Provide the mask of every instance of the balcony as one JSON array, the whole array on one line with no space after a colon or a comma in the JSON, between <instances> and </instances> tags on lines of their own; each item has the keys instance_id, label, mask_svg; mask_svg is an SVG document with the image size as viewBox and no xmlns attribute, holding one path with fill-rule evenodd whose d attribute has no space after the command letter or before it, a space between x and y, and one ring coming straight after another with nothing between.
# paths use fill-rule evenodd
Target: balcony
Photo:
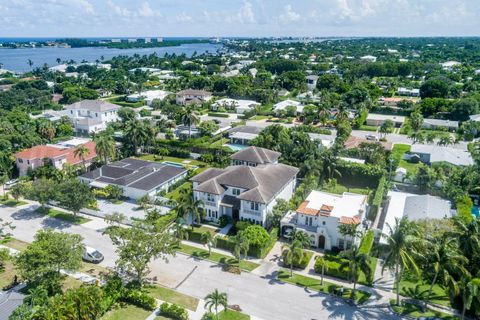
<instances>
[{"instance_id":1,"label":"balcony","mask_svg":"<svg viewBox=\"0 0 480 320\"><path fill-rule=\"evenodd\" d=\"M256 216L261 216L261 212L259 211L251 210L247 209L243 209L242 212L242 213Z\"/></svg>"},{"instance_id":2,"label":"balcony","mask_svg":"<svg viewBox=\"0 0 480 320\"><path fill-rule=\"evenodd\" d=\"M204 203L205 205L213 207L217 207L217 203L212 201L205 200Z\"/></svg>"}]
</instances>

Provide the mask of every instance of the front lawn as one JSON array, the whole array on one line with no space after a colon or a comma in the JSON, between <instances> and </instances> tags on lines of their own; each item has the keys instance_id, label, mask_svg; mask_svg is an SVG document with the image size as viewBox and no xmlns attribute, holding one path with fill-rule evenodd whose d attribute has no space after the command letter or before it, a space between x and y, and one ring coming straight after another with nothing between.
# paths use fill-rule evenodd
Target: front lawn
<instances>
[{"instance_id":1,"label":"front lawn","mask_svg":"<svg viewBox=\"0 0 480 320\"><path fill-rule=\"evenodd\" d=\"M413 297L422 300L427 298L429 288L431 284L420 281L416 281L412 279L402 279L400 282L400 294L404 296L412 296L416 286L420 283L418 291L421 292L426 292L422 296L418 297ZM433 287L430 302L434 304L437 304L449 307L452 307L450 299L448 293L440 285L436 284Z\"/></svg>"},{"instance_id":2,"label":"front lawn","mask_svg":"<svg viewBox=\"0 0 480 320\"><path fill-rule=\"evenodd\" d=\"M219 313L219 320L249 320L250 318L251 317L247 315L240 312L228 309Z\"/></svg>"},{"instance_id":3,"label":"front lawn","mask_svg":"<svg viewBox=\"0 0 480 320\"><path fill-rule=\"evenodd\" d=\"M203 259L218 263L230 265L238 265L238 260L232 257L215 252L212 251L210 256L208 253L208 250L201 249L196 247L190 246L183 244L179 244L177 251L187 254L200 259ZM242 260L240 263L240 267L241 269L249 272L253 270L259 266L259 264L250 261Z\"/></svg>"},{"instance_id":4,"label":"front lawn","mask_svg":"<svg viewBox=\"0 0 480 320\"><path fill-rule=\"evenodd\" d=\"M147 318L152 312L132 305L125 305L110 311L100 319L103 320L143 320Z\"/></svg>"},{"instance_id":5,"label":"front lawn","mask_svg":"<svg viewBox=\"0 0 480 320\"><path fill-rule=\"evenodd\" d=\"M17 207L19 206L28 204L27 202L19 200L11 199L10 198L8 199L0 198L0 205L4 205L10 207Z\"/></svg>"},{"instance_id":6,"label":"front lawn","mask_svg":"<svg viewBox=\"0 0 480 320\"><path fill-rule=\"evenodd\" d=\"M403 316L407 316L415 318L430 318L450 320L459 319L459 317L452 315L447 314L430 309L427 309L424 313L420 306L413 304L405 302L401 302L401 306L396 306L395 303L396 302L393 298L390 302L390 305L393 311Z\"/></svg>"},{"instance_id":7,"label":"front lawn","mask_svg":"<svg viewBox=\"0 0 480 320\"><path fill-rule=\"evenodd\" d=\"M365 125L361 125L359 128L359 130L375 132L380 128L376 126Z\"/></svg>"},{"instance_id":8,"label":"front lawn","mask_svg":"<svg viewBox=\"0 0 480 320\"><path fill-rule=\"evenodd\" d=\"M6 286L12 283L14 277L16 273L13 263L10 261L6 261L4 264L4 270L0 272L0 289L2 289Z\"/></svg>"},{"instance_id":9,"label":"front lawn","mask_svg":"<svg viewBox=\"0 0 480 320\"><path fill-rule=\"evenodd\" d=\"M190 310L195 311L197 308L199 301L198 299L179 292L175 290L160 286L156 285L145 286L145 289L149 294L155 298L166 302L175 304L181 306Z\"/></svg>"},{"instance_id":10,"label":"front lawn","mask_svg":"<svg viewBox=\"0 0 480 320\"><path fill-rule=\"evenodd\" d=\"M26 242L13 238L7 238L3 240L0 243L1 244L5 246L19 251L23 251L29 244L30 243Z\"/></svg>"},{"instance_id":11,"label":"front lawn","mask_svg":"<svg viewBox=\"0 0 480 320\"><path fill-rule=\"evenodd\" d=\"M79 215L75 216L72 214L51 208L47 208L47 210L41 209L43 208L39 208L35 211L41 214L46 214L51 217L53 218L60 219L73 224L83 224L90 221L92 220Z\"/></svg>"},{"instance_id":12,"label":"front lawn","mask_svg":"<svg viewBox=\"0 0 480 320\"><path fill-rule=\"evenodd\" d=\"M314 278L301 275L294 273L292 277L290 277L290 272L286 270L281 270L278 275L277 278L282 281L314 290L329 294L335 294L336 290L343 288L340 286L323 280L323 285L320 285L320 280ZM366 302L370 296L370 293L358 290L356 290L355 297L355 301L360 304ZM342 297L345 298L351 298L351 289L344 287Z\"/></svg>"}]
</instances>

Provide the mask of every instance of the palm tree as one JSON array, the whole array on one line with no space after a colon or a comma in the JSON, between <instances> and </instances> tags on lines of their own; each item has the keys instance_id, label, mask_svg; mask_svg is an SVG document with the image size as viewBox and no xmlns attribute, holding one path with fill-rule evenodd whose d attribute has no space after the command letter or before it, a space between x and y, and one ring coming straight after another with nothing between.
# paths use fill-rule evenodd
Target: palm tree
<instances>
[{"instance_id":1,"label":"palm tree","mask_svg":"<svg viewBox=\"0 0 480 320\"><path fill-rule=\"evenodd\" d=\"M239 270L242 258L242 251L244 255L245 258L247 256L250 245L248 238L247 238L240 232L231 240L233 240L235 244L233 252L235 257L238 261Z\"/></svg>"},{"instance_id":2,"label":"palm tree","mask_svg":"<svg viewBox=\"0 0 480 320\"><path fill-rule=\"evenodd\" d=\"M210 232L209 231L205 231L201 236L201 240L205 242L208 248L209 253L209 257L211 254L211 249L212 247L216 247L217 242L217 238Z\"/></svg>"},{"instance_id":3,"label":"palm tree","mask_svg":"<svg viewBox=\"0 0 480 320\"><path fill-rule=\"evenodd\" d=\"M325 271L328 271L328 262L323 258L324 257L319 255L315 257L315 260L318 261L314 264L318 265L317 264L321 266L321 280L320 285L324 285L323 284L324 275Z\"/></svg>"},{"instance_id":4,"label":"palm tree","mask_svg":"<svg viewBox=\"0 0 480 320\"><path fill-rule=\"evenodd\" d=\"M467 275L468 273L464 266L469 260L460 253L453 239L448 237L442 237L441 239L435 238L430 241L428 247L428 260L429 264L433 265L434 274L429 289L427 297L424 304L424 308L425 310L430 299L433 288L438 279L441 279L442 283L452 291L457 291L455 287L456 283L452 275L457 274Z\"/></svg>"},{"instance_id":5,"label":"palm tree","mask_svg":"<svg viewBox=\"0 0 480 320\"><path fill-rule=\"evenodd\" d=\"M361 231L358 231L358 227L359 223L355 223L347 224L343 223L345 224L340 224L338 227L338 232L343 235L344 239L344 248L342 249L346 250L347 248L347 238L350 237L352 241L352 245L355 241L356 237L361 235Z\"/></svg>"},{"instance_id":6,"label":"palm tree","mask_svg":"<svg viewBox=\"0 0 480 320\"><path fill-rule=\"evenodd\" d=\"M461 320L465 319L466 310L470 309L471 306L474 300L480 305L480 278L474 278L472 279L468 277L463 277L459 283L458 286L462 303L462 307Z\"/></svg>"},{"instance_id":7,"label":"palm tree","mask_svg":"<svg viewBox=\"0 0 480 320\"><path fill-rule=\"evenodd\" d=\"M174 223L172 227L173 235L178 239L181 241L182 240L188 240L189 234L188 230L184 227L186 227L186 225L182 223Z\"/></svg>"},{"instance_id":8,"label":"palm tree","mask_svg":"<svg viewBox=\"0 0 480 320\"><path fill-rule=\"evenodd\" d=\"M89 149L84 145L83 144L78 146L77 146L74 151L74 157L79 158L81 159L83 168L83 171L86 172L86 166L85 157L89 155L90 153Z\"/></svg>"},{"instance_id":9,"label":"palm tree","mask_svg":"<svg viewBox=\"0 0 480 320\"><path fill-rule=\"evenodd\" d=\"M191 126L194 125L198 124L200 121L200 116L198 112L195 109L193 105L188 105L182 110L181 115L181 120L183 124L188 126L189 128L189 139L191 136Z\"/></svg>"},{"instance_id":10,"label":"palm tree","mask_svg":"<svg viewBox=\"0 0 480 320\"><path fill-rule=\"evenodd\" d=\"M351 281L353 281L353 289L351 294L351 298L355 299L356 284L357 284L360 269L365 275L368 280L371 275L372 271L370 265L370 255L360 252L359 248L354 244L351 249L347 251L341 252L341 256L347 260L342 261L340 265L340 269L346 269L348 266Z\"/></svg>"},{"instance_id":11,"label":"palm tree","mask_svg":"<svg viewBox=\"0 0 480 320\"><path fill-rule=\"evenodd\" d=\"M480 252L480 219L474 219L470 222L466 222L461 219L455 219L454 221L457 228L459 232L455 232L452 236L458 240L458 244L460 249L466 257L473 257L476 253Z\"/></svg>"},{"instance_id":12,"label":"palm tree","mask_svg":"<svg viewBox=\"0 0 480 320\"><path fill-rule=\"evenodd\" d=\"M108 134L102 133L103 134L96 135L94 139L95 143L96 143L95 148L97 154L100 158L102 162L102 163L107 164L109 159L114 159L116 154L115 140L114 140L112 136Z\"/></svg>"},{"instance_id":13,"label":"palm tree","mask_svg":"<svg viewBox=\"0 0 480 320\"><path fill-rule=\"evenodd\" d=\"M454 141L451 135L449 134L444 134L446 135L442 135L437 143L437 145L442 146L446 146L453 145L454 143Z\"/></svg>"},{"instance_id":14,"label":"palm tree","mask_svg":"<svg viewBox=\"0 0 480 320\"><path fill-rule=\"evenodd\" d=\"M125 124L124 133L125 140L130 144L134 155L137 155L138 149L147 142L149 138L149 133L146 129L143 123L135 119L134 120L130 120Z\"/></svg>"},{"instance_id":15,"label":"palm tree","mask_svg":"<svg viewBox=\"0 0 480 320\"><path fill-rule=\"evenodd\" d=\"M288 244L284 244L282 247L282 257L284 261L284 264L289 265L290 265L290 277L294 276L293 275L293 266L295 261L300 261L303 257L304 253L303 250L303 246L301 242L295 239L292 243Z\"/></svg>"},{"instance_id":16,"label":"palm tree","mask_svg":"<svg viewBox=\"0 0 480 320\"><path fill-rule=\"evenodd\" d=\"M299 241L302 246L302 248L309 248L311 245L311 240L307 233L304 232L300 230L295 230L292 236L292 241Z\"/></svg>"},{"instance_id":17,"label":"palm tree","mask_svg":"<svg viewBox=\"0 0 480 320\"><path fill-rule=\"evenodd\" d=\"M333 153L329 151L325 151L321 156L322 166L322 170L323 170L322 174L324 178L330 179L334 177L335 175L337 176L341 176L341 174L338 169L338 166L337 159L333 154Z\"/></svg>"},{"instance_id":18,"label":"palm tree","mask_svg":"<svg viewBox=\"0 0 480 320\"><path fill-rule=\"evenodd\" d=\"M205 298L205 303L204 307L210 311L208 312L212 312L212 307L215 311L215 314L217 319L219 319L218 312L218 307L223 305L224 309L228 309L228 298L226 293L220 293L216 288L212 293L208 294Z\"/></svg>"},{"instance_id":19,"label":"palm tree","mask_svg":"<svg viewBox=\"0 0 480 320\"><path fill-rule=\"evenodd\" d=\"M389 230L389 234L385 235L387 243L386 256L382 268L382 272L387 268L395 271L396 299L396 305L400 305L400 280L404 270L412 269L417 274L419 274L419 269L414 259L414 255L418 255L415 248L415 244L417 240L417 231L414 224L405 218L399 219L395 219L395 225L393 228L387 224Z\"/></svg>"},{"instance_id":20,"label":"palm tree","mask_svg":"<svg viewBox=\"0 0 480 320\"><path fill-rule=\"evenodd\" d=\"M52 122L48 120L43 120L45 121L40 121L38 124L38 132L42 138L47 139L48 141L52 140L55 136L56 131L54 126L53 126Z\"/></svg>"}]
</instances>

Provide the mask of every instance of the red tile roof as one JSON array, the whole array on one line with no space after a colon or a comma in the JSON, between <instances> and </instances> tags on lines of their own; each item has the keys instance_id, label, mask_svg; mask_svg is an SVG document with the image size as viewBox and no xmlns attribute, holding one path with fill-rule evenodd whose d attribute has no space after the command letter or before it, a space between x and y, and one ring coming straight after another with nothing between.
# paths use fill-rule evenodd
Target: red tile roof
<instances>
[{"instance_id":1,"label":"red tile roof","mask_svg":"<svg viewBox=\"0 0 480 320\"><path fill-rule=\"evenodd\" d=\"M296 211L302 214L315 216L319 214L319 210L312 208L307 208L309 201L306 201L302 202Z\"/></svg>"},{"instance_id":2,"label":"red tile roof","mask_svg":"<svg viewBox=\"0 0 480 320\"><path fill-rule=\"evenodd\" d=\"M20 158L25 160L29 160L49 158L49 159L61 157L66 157L67 163L72 164L79 164L82 160L78 157L74 157L75 147L67 148L60 148L52 146L46 145L39 145L22 151L15 154L15 158ZM89 150L89 154L85 158L86 161L93 159L96 155L95 146L95 142L89 141L83 145Z\"/></svg>"},{"instance_id":3,"label":"red tile roof","mask_svg":"<svg viewBox=\"0 0 480 320\"><path fill-rule=\"evenodd\" d=\"M357 148L363 143L380 143L386 151L387 150L392 150L392 146L393 146L391 142L382 142L384 141L377 142L353 136L349 136L345 143L345 149L350 149Z\"/></svg>"},{"instance_id":4,"label":"red tile roof","mask_svg":"<svg viewBox=\"0 0 480 320\"><path fill-rule=\"evenodd\" d=\"M359 219L356 217L350 217L342 216L339 221L340 223L345 224L356 224L360 223Z\"/></svg>"}]
</instances>

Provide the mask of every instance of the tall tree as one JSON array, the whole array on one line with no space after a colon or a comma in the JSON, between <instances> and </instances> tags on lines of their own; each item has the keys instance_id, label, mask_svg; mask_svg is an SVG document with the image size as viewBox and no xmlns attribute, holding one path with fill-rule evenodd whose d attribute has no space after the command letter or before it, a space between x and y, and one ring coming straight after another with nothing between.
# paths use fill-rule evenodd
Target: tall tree
<instances>
[{"instance_id":1,"label":"tall tree","mask_svg":"<svg viewBox=\"0 0 480 320\"><path fill-rule=\"evenodd\" d=\"M396 306L400 304L400 280L404 270L412 269L414 273L419 274L419 269L415 260L414 257L417 254L415 244L417 241L417 230L414 224L405 218L401 219L396 219L394 227L387 225L389 229L389 233L385 235L387 244L386 255L382 268L382 272L387 268L393 270L395 274L396 302Z\"/></svg>"},{"instance_id":2,"label":"tall tree","mask_svg":"<svg viewBox=\"0 0 480 320\"><path fill-rule=\"evenodd\" d=\"M212 293L208 294L205 298L205 303L204 307L210 311L208 312L212 312L212 307L215 311L215 315L217 320L219 319L218 308L219 307L221 306L226 310L228 306L228 298L226 293L220 293L216 288Z\"/></svg>"},{"instance_id":3,"label":"tall tree","mask_svg":"<svg viewBox=\"0 0 480 320\"><path fill-rule=\"evenodd\" d=\"M200 117L199 112L195 110L195 106L193 105L187 105L181 112L181 120L183 124L189 127L189 140L191 137L191 129L192 125L197 125L200 121Z\"/></svg>"},{"instance_id":4,"label":"tall tree","mask_svg":"<svg viewBox=\"0 0 480 320\"><path fill-rule=\"evenodd\" d=\"M58 192L56 198L59 201L60 205L73 212L75 217L81 209L86 207L95 199L88 185L82 182L77 179L73 178L65 181L60 184L58 188Z\"/></svg>"},{"instance_id":5,"label":"tall tree","mask_svg":"<svg viewBox=\"0 0 480 320\"><path fill-rule=\"evenodd\" d=\"M292 243L288 244L288 243L283 245L282 248L282 256L284 260L284 264L289 265L290 267L290 277L294 276L293 275L293 266L294 264L302 259L304 254L303 250L303 246L301 242L295 239Z\"/></svg>"},{"instance_id":6,"label":"tall tree","mask_svg":"<svg viewBox=\"0 0 480 320\"><path fill-rule=\"evenodd\" d=\"M208 231L205 231L201 236L202 241L204 241L208 248L209 253L209 257L211 254L211 249L212 247L216 247L217 241L217 239L213 233Z\"/></svg>"},{"instance_id":7,"label":"tall tree","mask_svg":"<svg viewBox=\"0 0 480 320\"><path fill-rule=\"evenodd\" d=\"M159 259L167 260L168 256L175 256L175 247L177 240L166 230L157 230L153 227L136 221L130 228L111 228L106 232L110 237L113 243L117 247L116 252L119 258L116 262L117 269L132 275L140 287L142 286L149 271L148 265L152 260Z\"/></svg>"},{"instance_id":8,"label":"tall tree","mask_svg":"<svg viewBox=\"0 0 480 320\"><path fill-rule=\"evenodd\" d=\"M342 249L346 250L347 248L347 241L349 237L352 241L352 245L355 241L355 238L361 235L361 233L358 229L359 223L354 223L348 224L344 223L338 225L338 231L344 238L344 248Z\"/></svg>"},{"instance_id":9,"label":"tall tree","mask_svg":"<svg viewBox=\"0 0 480 320\"><path fill-rule=\"evenodd\" d=\"M90 153L89 149L84 145L83 144L78 146L77 146L74 151L74 156L77 158L81 159L83 170L85 172L87 171L86 164L86 158Z\"/></svg>"},{"instance_id":10,"label":"tall tree","mask_svg":"<svg viewBox=\"0 0 480 320\"><path fill-rule=\"evenodd\" d=\"M96 143L95 148L97 154L101 160L103 164L108 164L108 161L115 158L116 154L115 140L113 138L110 134L105 133L101 133L97 135L96 135L94 139L95 143Z\"/></svg>"},{"instance_id":11,"label":"tall tree","mask_svg":"<svg viewBox=\"0 0 480 320\"><path fill-rule=\"evenodd\" d=\"M367 279L371 277L370 256L367 254L360 252L359 248L354 244L351 249L347 251L342 252L341 256L346 259L341 264L339 268L344 269L348 268L351 281L353 282L352 299L356 299L355 298L356 285L358 280L359 275L359 271L362 271L365 275Z\"/></svg>"}]
</instances>

